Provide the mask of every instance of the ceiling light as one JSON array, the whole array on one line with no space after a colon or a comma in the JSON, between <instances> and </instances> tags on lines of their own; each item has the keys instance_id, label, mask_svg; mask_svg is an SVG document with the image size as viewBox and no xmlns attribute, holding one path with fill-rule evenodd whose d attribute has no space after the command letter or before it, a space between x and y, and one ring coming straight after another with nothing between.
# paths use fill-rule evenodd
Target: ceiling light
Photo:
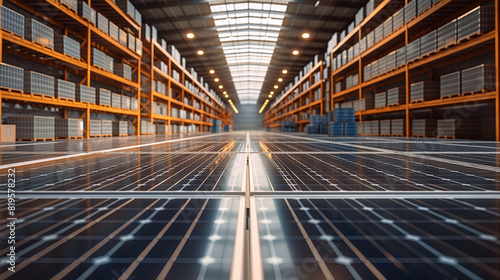
<instances>
[{"instance_id":1,"label":"ceiling light","mask_svg":"<svg viewBox=\"0 0 500 280\"><path fill-rule=\"evenodd\" d=\"M197 54L201 56L202 55L204 55L204 51L202 50L198 50Z\"/></svg>"},{"instance_id":2,"label":"ceiling light","mask_svg":"<svg viewBox=\"0 0 500 280\"><path fill-rule=\"evenodd\" d=\"M190 32L191 33L187 33L186 36L187 38L192 39L196 36L194 34Z\"/></svg>"},{"instance_id":3,"label":"ceiling light","mask_svg":"<svg viewBox=\"0 0 500 280\"><path fill-rule=\"evenodd\" d=\"M216 71L212 69L208 72L211 74L214 74L215 72Z\"/></svg>"},{"instance_id":4,"label":"ceiling light","mask_svg":"<svg viewBox=\"0 0 500 280\"><path fill-rule=\"evenodd\" d=\"M279 77L278 82L282 82L283 80L284 79L280 78Z\"/></svg>"},{"instance_id":5,"label":"ceiling light","mask_svg":"<svg viewBox=\"0 0 500 280\"><path fill-rule=\"evenodd\" d=\"M215 78L214 80L215 82L219 82L219 78Z\"/></svg>"},{"instance_id":6,"label":"ceiling light","mask_svg":"<svg viewBox=\"0 0 500 280\"><path fill-rule=\"evenodd\" d=\"M302 34L302 38L306 39L310 38L310 34L306 32Z\"/></svg>"},{"instance_id":7,"label":"ceiling light","mask_svg":"<svg viewBox=\"0 0 500 280\"><path fill-rule=\"evenodd\" d=\"M266 101L267 102L269 102L268 98Z\"/></svg>"},{"instance_id":8,"label":"ceiling light","mask_svg":"<svg viewBox=\"0 0 500 280\"><path fill-rule=\"evenodd\" d=\"M298 55L299 53L299 51L297 50L293 50L292 54L294 55Z\"/></svg>"},{"instance_id":9,"label":"ceiling light","mask_svg":"<svg viewBox=\"0 0 500 280\"><path fill-rule=\"evenodd\" d=\"M270 98L273 96L271 94L267 96Z\"/></svg>"},{"instance_id":10,"label":"ceiling light","mask_svg":"<svg viewBox=\"0 0 500 280\"><path fill-rule=\"evenodd\" d=\"M226 95L225 94L225 98L228 98L230 96Z\"/></svg>"},{"instance_id":11,"label":"ceiling light","mask_svg":"<svg viewBox=\"0 0 500 280\"><path fill-rule=\"evenodd\" d=\"M219 85L219 89L222 89L223 87L223 85Z\"/></svg>"},{"instance_id":12,"label":"ceiling light","mask_svg":"<svg viewBox=\"0 0 500 280\"><path fill-rule=\"evenodd\" d=\"M318 0L315 4L314 6L315 8L319 6L320 5L320 1Z\"/></svg>"},{"instance_id":13,"label":"ceiling light","mask_svg":"<svg viewBox=\"0 0 500 280\"><path fill-rule=\"evenodd\" d=\"M274 85L274 89L278 89L278 85Z\"/></svg>"},{"instance_id":14,"label":"ceiling light","mask_svg":"<svg viewBox=\"0 0 500 280\"><path fill-rule=\"evenodd\" d=\"M283 75L284 74L287 74L289 72L286 70L282 70Z\"/></svg>"},{"instance_id":15,"label":"ceiling light","mask_svg":"<svg viewBox=\"0 0 500 280\"><path fill-rule=\"evenodd\" d=\"M226 95L227 95L227 91L223 91L223 94Z\"/></svg>"},{"instance_id":16,"label":"ceiling light","mask_svg":"<svg viewBox=\"0 0 500 280\"><path fill-rule=\"evenodd\" d=\"M271 96L273 93L274 95L274 91L270 91Z\"/></svg>"}]
</instances>

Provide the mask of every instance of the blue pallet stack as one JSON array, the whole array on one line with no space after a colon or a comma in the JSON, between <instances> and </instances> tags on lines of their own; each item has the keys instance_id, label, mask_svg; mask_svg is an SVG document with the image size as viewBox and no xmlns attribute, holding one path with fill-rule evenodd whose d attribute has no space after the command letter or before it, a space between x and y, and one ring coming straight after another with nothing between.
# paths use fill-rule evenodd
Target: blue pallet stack
<instances>
[{"instance_id":1,"label":"blue pallet stack","mask_svg":"<svg viewBox=\"0 0 500 280\"><path fill-rule=\"evenodd\" d=\"M318 130L319 125L308 124L310 125L306 125L306 133L309 134L318 134L319 131Z\"/></svg>"},{"instance_id":2,"label":"blue pallet stack","mask_svg":"<svg viewBox=\"0 0 500 280\"><path fill-rule=\"evenodd\" d=\"M282 126L282 131L285 132L294 132L296 131L295 122L291 121L283 121Z\"/></svg>"},{"instance_id":3,"label":"blue pallet stack","mask_svg":"<svg viewBox=\"0 0 500 280\"><path fill-rule=\"evenodd\" d=\"M222 121L219 119L215 119L213 120L212 133L218 133L222 132Z\"/></svg>"},{"instance_id":4,"label":"blue pallet stack","mask_svg":"<svg viewBox=\"0 0 500 280\"><path fill-rule=\"evenodd\" d=\"M329 129L330 127L329 136L357 136L357 125L355 122L355 117L354 108L338 108L328 113Z\"/></svg>"},{"instance_id":5,"label":"blue pallet stack","mask_svg":"<svg viewBox=\"0 0 500 280\"><path fill-rule=\"evenodd\" d=\"M309 134L328 134L328 118L327 116L319 115L311 115L310 118L310 124L306 126L306 133ZM316 128L309 128L307 127L312 127L314 126Z\"/></svg>"}]
</instances>

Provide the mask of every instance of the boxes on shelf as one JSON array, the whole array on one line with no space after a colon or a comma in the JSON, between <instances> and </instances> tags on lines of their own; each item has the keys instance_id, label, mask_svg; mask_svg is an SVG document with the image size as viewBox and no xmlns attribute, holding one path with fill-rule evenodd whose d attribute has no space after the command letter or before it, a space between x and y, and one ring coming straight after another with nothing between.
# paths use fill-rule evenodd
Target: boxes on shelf
<instances>
[{"instance_id":1,"label":"boxes on shelf","mask_svg":"<svg viewBox=\"0 0 500 280\"><path fill-rule=\"evenodd\" d=\"M363 81L367 81L372 78L372 64L370 64L365 66L364 65L363 72Z\"/></svg>"},{"instance_id":2,"label":"boxes on shelf","mask_svg":"<svg viewBox=\"0 0 500 280\"><path fill-rule=\"evenodd\" d=\"M117 0L115 1L117 5L117 6L125 12L131 17L134 18L135 14L135 8L132 3L128 0Z\"/></svg>"},{"instance_id":3,"label":"boxes on shelf","mask_svg":"<svg viewBox=\"0 0 500 280\"><path fill-rule=\"evenodd\" d=\"M83 137L84 131L84 123L82 119L79 119L70 118L66 119L55 119L55 137L68 138L79 137Z\"/></svg>"},{"instance_id":4,"label":"boxes on shelf","mask_svg":"<svg viewBox=\"0 0 500 280\"><path fill-rule=\"evenodd\" d=\"M93 64L94 66L105 70L109 72L113 72L114 62L112 57L106 54L98 49L94 48L92 48L92 52Z\"/></svg>"},{"instance_id":5,"label":"boxes on shelf","mask_svg":"<svg viewBox=\"0 0 500 280\"><path fill-rule=\"evenodd\" d=\"M404 136L405 134L405 119L392 119L391 122L391 135L394 136Z\"/></svg>"},{"instance_id":6,"label":"boxes on shelf","mask_svg":"<svg viewBox=\"0 0 500 280\"><path fill-rule=\"evenodd\" d=\"M41 23L34 19L30 18L26 18L25 25L25 35L27 40L30 40L41 45L48 47L52 49L54 48L54 30L46 25Z\"/></svg>"},{"instance_id":7,"label":"boxes on shelf","mask_svg":"<svg viewBox=\"0 0 500 280\"><path fill-rule=\"evenodd\" d=\"M96 102L96 90L94 87L90 87L85 85L77 85L76 88L76 100L82 102L92 103L95 104Z\"/></svg>"},{"instance_id":8,"label":"boxes on shelf","mask_svg":"<svg viewBox=\"0 0 500 280\"><path fill-rule=\"evenodd\" d=\"M373 29L372 31L368 33L365 37L366 37L366 49L368 49L372 47L375 43L375 32Z\"/></svg>"},{"instance_id":9,"label":"boxes on shelf","mask_svg":"<svg viewBox=\"0 0 500 280\"><path fill-rule=\"evenodd\" d=\"M55 83L55 97L73 100L77 99L75 97L76 87L75 83L59 79L57 79Z\"/></svg>"},{"instance_id":10,"label":"boxes on shelf","mask_svg":"<svg viewBox=\"0 0 500 280\"><path fill-rule=\"evenodd\" d=\"M141 120L140 126L141 134L155 134L155 126L154 124L150 122L145 120Z\"/></svg>"},{"instance_id":11,"label":"boxes on shelf","mask_svg":"<svg viewBox=\"0 0 500 280\"><path fill-rule=\"evenodd\" d=\"M391 134L391 120L389 119L385 120L381 120L380 123L380 135L383 136L390 136Z\"/></svg>"},{"instance_id":12,"label":"boxes on shelf","mask_svg":"<svg viewBox=\"0 0 500 280\"><path fill-rule=\"evenodd\" d=\"M477 121L473 119L441 119L437 121L437 137L463 138L475 138L477 135Z\"/></svg>"},{"instance_id":13,"label":"boxes on shelf","mask_svg":"<svg viewBox=\"0 0 500 280\"><path fill-rule=\"evenodd\" d=\"M400 28L405 24L405 21L404 14L405 16L404 9L400 9L400 10L396 12L393 16L393 29L394 31Z\"/></svg>"},{"instance_id":14,"label":"boxes on shelf","mask_svg":"<svg viewBox=\"0 0 500 280\"><path fill-rule=\"evenodd\" d=\"M54 78L50 76L32 71L25 71L24 76L25 81L24 86L24 91L28 93L33 93L51 96L54 96L55 94Z\"/></svg>"},{"instance_id":15,"label":"boxes on shelf","mask_svg":"<svg viewBox=\"0 0 500 280\"><path fill-rule=\"evenodd\" d=\"M110 37L117 41L119 41L119 30L118 26L111 21L109 21L109 27L108 25L109 35Z\"/></svg>"},{"instance_id":16,"label":"boxes on shelf","mask_svg":"<svg viewBox=\"0 0 500 280\"><path fill-rule=\"evenodd\" d=\"M113 126L112 130L112 134L115 136L123 136L128 135L128 122L126 121L114 121L112 125Z\"/></svg>"},{"instance_id":17,"label":"boxes on shelf","mask_svg":"<svg viewBox=\"0 0 500 280\"><path fill-rule=\"evenodd\" d=\"M378 60L373 62L372 61L371 68L371 76L372 78L377 76L380 75L380 66L379 68L380 64Z\"/></svg>"},{"instance_id":18,"label":"boxes on shelf","mask_svg":"<svg viewBox=\"0 0 500 280\"><path fill-rule=\"evenodd\" d=\"M396 68L396 62L397 64L396 55L396 51L394 51L390 53L386 56L386 71L390 71Z\"/></svg>"},{"instance_id":19,"label":"boxes on shelf","mask_svg":"<svg viewBox=\"0 0 500 280\"><path fill-rule=\"evenodd\" d=\"M386 37L390 35L393 31L393 17L391 16L381 25L383 25L383 29L384 35L382 36Z\"/></svg>"},{"instance_id":20,"label":"boxes on shelf","mask_svg":"<svg viewBox=\"0 0 500 280\"><path fill-rule=\"evenodd\" d=\"M459 41L465 38L475 35L482 34L486 33L495 29L495 11L494 7L484 6L479 6L462 16L457 19L457 40Z\"/></svg>"},{"instance_id":21,"label":"boxes on shelf","mask_svg":"<svg viewBox=\"0 0 500 280\"><path fill-rule=\"evenodd\" d=\"M433 136L437 136L437 121L434 119L415 119L413 120L412 121L412 136L421 136L426 137Z\"/></svg>"},{"instance_id":22,"label":"boxes on shelf","mask_svg":"<svg viewBox=\"0 0 500 280\"><path fill-rule=\"evenodd\" d=\"M419 82L411 84L410 91L410 100L411 102L420 101L426 101L430 100L437 99L440 97L440 83L437 81L421 81L423 82Z\"/></svg>"},{"instance_id":23,"label":"boxes on shelf","mask_svg":"<svg viewBox=\"0 0 500 280\"><path fill-rule=\"evenodd\" d=\"M130 106L131 100L130 102L131 98L128 96L122 95L121 100L121 107L122 109L126 109L130 110L131 107Z\"/></svg>"},{"instance_id":24,"label":"boxes on shelf","mask_svg":"<svg viewBox=\"0 0 500 280\"><path fill-rule=\"evenodd\" d=\"M365 16L365 8L363 7L361 7L358 11L355 16L355 22L356 26L358 25L364 20Z\"/></svg>"},{"instance_id":25,"label":"boxes on shelf","mask_svg":"<svg viewBox=\"0 0 500 280\"><path fill-rule=\"evenodd\" d=\"M382 24L378 26L378 27L373 30L375 38L374 42L375 44L381 41L384 37L384 28L383 24Z\"/></svg>"},{"instance_id":26,"label":"boxes on shelf","mask_svg":"<svg viewBox=\"0 0 500 280\"><path fill-rule=\"evenodd\" d=\"M168 125L166 124L156 124L155 128L156 134L167 134L168 132Z\"/></svg>"},{"instance_id":27,"label":"boxes on shelf","mask_svg":"<svg viewBox=\"0 0 500 280\"><path fill-rule=\"evenodd\" d=\"M130 33L127 33L127 47L131 50L135 52L136 48L136 42L135 38L136 39L134 35Z\"/></svg>"},{"instance_id":28,"label":"boxes on shelf","mask_svg":"<svg viewBox=\"0 0 500 280\"><path fill-rule=\"evenodd\" d=\"M433 30L420 38L420 56L424 56L431 53L435 52L437 48L437 30Z\"/></svg>"},{"instance_id":29,"label":"boxes on shelf","mask_svg":"<svg viewBox=\"0 0 500 280\"><path fill-rule=\"evenodd\" d=\"M370 121L370 133L368 134L376 136L380 135L380 121L376 120L377 121ZM365 126L365 130L366 132L366 128Z\"/></svg>"},{"instance_id":30,"label":"boxes on shelf","mask_svg":"<svg viewBox=\"0 0 500 280\"><path fill-rule=\"evenodd\" d=\"M126 79L131 80L132 80L132 67L127 64L123 63L114 63L114 68L113 66L114 74L115 74Z\"/></svg>"},{"instance_id":31,"label":"boxes on shelf","mask_svg":"<svg viewBox=\"0 0 500 280\"><path fill-rule=\"evenodd\" d=\"M309 134L319 134L319 125L315 125L309 124L305 126L306 133Z\"/></svg>"},{"instance_id":32,"label":"boxes on shelf","mask_svg":"<svg viewBox=\"0 0 500 280\"><path fill-rule=\"evenodd\" d=\"M142 42L140 39L141 38L135 38L135 53L139 55L140 56L142 56L143 43Z\"/></svg>"},{"instance_id":33,"label":"boxes on shelf","mask_svg":"<svg viewBox=\"0 0 500 280\"><path fill-rule=\"evenodd\" d=\"M404 13L405 23L409 22L417 16L417 0L414 0L410 2L404 7Z\"/></svg>"},{"instance_id":34,"label":"boxes on shelf","mask_svg":"<svg viewBox=\"0 0 500 280\"><path fill-rule=\"evenodd\" d=\"M142 34L145 40L149 42L151 41L151 29L150 25L146 24L143 24L145 25L142 25Z\"/></svg>"},{"instance_id":35,"label":"boxes on shelf","mask_svg":"<svg viewBox=\"0 0 500 280\"><path fill-rule=\"evenodd\" d=\"M359 42L359 54L361 54L366 51L367 47L367 38L366 36L362 38Z\"/></svg>"},{"instance_id":36,"label":"boxes on shelf","mask_svg":"<svg viewBox=\"0 0 500 280\"><path fill-rule=\"evenodd\" d=\"M457 96L461 94L461 72L457 71L440 77L440 96L441 98L446 97Z\"/></svg>"},{"instance_id":37,"label":"boxes on shelf","mask_svg":"<svg viewBox=\"0 0 500 280\"><path fill-rule=\"evenodd\" d=\"M406 53L406 46L403 46L403 47L397 50L396 53L396 67L399 67L405 65L407 61Z\"/></svg>"},{"instance_id":38,"label":"boxes on shelf","mask_svg":"<svg viewBox=\"0 0 500 280\"><path fill-rule=\"evenodd\" d=\"M398 87L390 89L387 92L387 106L400 105L405 104L406 99L406 95L405 88L403 87Z\"/></svg>"},{"instance_id":39,"label":"boxes on shelf","mask_svg":"<svg viewBox=\"0 0 500 280\"><path fill-rule=\"evenodd\" d=\"M456 19L440 27L437 31L438 35L437 50L439 50L448 46L451 45L455 44L457 41L457 23Z\"/></svg>"},{"instance_id":40,"label":"boxes on shelf","mask_svg":"<svg viewBox=\"0 0 500 280\"><path fill-rule=\"evenodd\" d=\"M484 64L469 68L461 71L461 93L475 93L479 92L492 91L496 90L495 69L495 65L491 64Z\"/></svg>"},{"instance_id":41,"label":"boxes on shelf","mask_svg":"<svg viewBox=\"0 0 500 280\"><path fill-rule=\"evenodd\" d=\"M78 4L79 4L79 8L78 11L79 15L86 19L93 24L96 25L97 19L97 14L95 10L89 6L86 2L82 1L79 1Z\"/></svg>"},{"instance_id":42,"label":"boxes on shelf","mask_svg":"<svg viewBox=\"0 0 500 280\"><path fill-rule=\"evenodd\" d=\"M137 110L139 109L138 102L137 98L131 98L130 101L130 109L133 110Z\"/></svg>"},{"instance_id":43,"label":"boxes on shelf","mask_svg":"<svg viewBox=\"0 0 500 280\"><path fill-rule=\"evenodd\" d=\"M100 88L98 88L97 91L97 104L102 105L106 105L111 106L111 91L106 89Z\"/></svg>"},{"instance_id":44,"label":"boxes on shelf","mask_svg":"<svg viewBox=\"0 0 500 280\"><path fill-rule=\"evenodd\" d=\"M109 34L109 21L105 16L98 12L97 15L97 25L98 29L99 29L104 32L104 33Z\"/></svg>"},{"instance_id":45,"label":"boxes on shelf","mask_svg":"<svg viewBox=\"0 0 500 280\"><path fill-rule=\"evenodd\" d=\"M76 0L60 0L61 3L66 6L75 11L79 10L78 9L78 1Z\"/></svg>"},{"instance_id":46,"label":"boxes on shelf","mask_svg":"<svg viewBox=\"0 0 500 280\"><path fill-rule=\"evenodd\" d=\"M420 38L418 38L406 45L406 58L407 62L410 62L420 58Z\"/></svg>"},{"instance_id":47,"label":"boxes on shelf","mask_svg":"<svg viewBox=\"0 0 500 280\"><path fill-rule=\"evenodd\" d=\"M127 46L128 46L127 41L128 37L128 33L124 30L123 29L119 29L119 41L122 45Z\"/></svg>"},{"instance_id":48,"label":"boxes on shelf","mask_svg":"<svg viewBox=\"0 0 500 280\"><path fill-rule=\"evenodd\" d=\"M383 1L381 0L369 0L366 5L365 7L366 11L366 15L368 15Z\"/></svg>"},{"instance_id":49,"label":"boxes on shelf","mask_svg":"<svg viewBox=\"0 0 500 280\"><path fill-rule=\"evenodd\" d=\"M79 60L80 58L80 43L75 40L64 35L56 35L55 38L55 49L56 51L70 56Z\"/></svg>"},{"instance_id":50,"label":"boxes on shelf","mask_svg":"<svg viewBox=\"0 0 500 280\"><path fill-rule=\"evenodd\" d=\"M351 33L354 29L355 25L355 22L354 21L350 23L347 28L347 34Z\"/></svg>"},{"instance_id":51,"label":"boxes on shelf","mask_svg":"<svg viewBox=\"0 0 500 280\"><path fill-rule=\"evenodd\" d=\"M16 139L55 139L55 121L53 117L31 116L9 116L7 119L7 124L12 124L16 125Z\"/></svg>"},{"instance_id":52,"label":"boxes on shelf","mask_svg":"<svg viewBox=\"0 0 500 280\"><path fill-rule=\"evenodd\" d=\"M0 63L0 88L11 89L15 90L24 91L24 69L22 68L3 63Z\"/></svg>"},{"instance_id":53,"label":"boxes on shelf","mask_svg":"<svg viewBox=\"0 0 500 280\"><path fill-rule=\"evenodd\" d=\"M90 121L89 125L90 129L89 135L92 136L101 136L102 134L102 121L100 120L90 120Z\"/></svg>"},{"instance_id":54,"label":"boxes on shelf","mask_svg":"<svg viewBox=\"0 0 500 280\"><path fill-rule=\"evenodd\" d=\"M111 136L113 133L113 121L111 120L101 120L101 135Z\"/></svg>"},{"instance_id":55,"label":"boxes on shelf","mask_svg":"<svg viewBox=\"0 0 500 280\"><path fill-rule=\"evenodd\" d=\"M432 6L432 2L435 1L439 1L437 0L416 0L418 1L417 6L417 15L419 15L426 11L428 9Z\"/></svg>"},{"instance_id":56,"label":"boxes on shelf","mask_svg":"<svg viewBox=\"0 0 500 280\"><path fill-rule=\"evenodd\" d=\"M365 132L365 129L367 122L357 122L357 134L360 135L365 135L370 133Z\"/></svg>"},{"instance_id":57,"label":"boxes on shelf","mask_svg":"<svg viewBox=\"0 0 500 280\"><path fill-rule=\"evenodd\" d=\"M16 12L4 6L1 6L1 28L8 31L21 36L22 37L24 37L25 19L23 15Z\"/></svg>"},{"instance_id":58,"label":"boxes on shelf","mask_svg":"<svg viewBox=\"0 0 500 280\"><path fill-rule=\"evenodd\" d=\"M375 108L379 108L386 107L387 105L387 94L386 92L383 92L375 94L375 100L374 102Z\"/></svg>"},{"instance_id":59,"label":"boxes on shelf","mask_svg":"<svg viewBox=\"0 0 500 280\"><path fill-rule=\"evenodd\" d=\"M135 9L133 18L134 18L137 23L139 23L140 26L142 23L142 14L136 9Z\"/></svg>"},{"instance_id":60,"label":"boxes on shelf","mask_svg":"<svg viewBox=\"0 0 500 280\"><path fill-rule=\"evenodd\" d=\"M117 108L121 108L121 97L123 96L117 93L112 93L111 96L111 106Z\"/></svg>"}]
</instances>

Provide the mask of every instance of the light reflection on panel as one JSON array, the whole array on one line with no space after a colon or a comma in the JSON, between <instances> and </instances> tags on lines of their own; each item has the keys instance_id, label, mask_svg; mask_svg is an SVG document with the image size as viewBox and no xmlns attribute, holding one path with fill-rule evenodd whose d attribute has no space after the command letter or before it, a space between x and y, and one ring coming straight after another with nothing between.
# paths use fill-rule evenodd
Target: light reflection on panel
<instances>
[{"instance_id":1,"label":"light reflection on panel","mask_svg":"<svg viewBox=\"0 0 500 280\"><path fill-rule=\"evenodd\" d=\"M6 260L3 256L0 279L48 279L55 276L71 279L117 279L123 275L130 279L154 279L161 274L167 279L228 279L231 267L239 199L228 199L193 200L177 199L120 199L92 200L86 199L53 201L40 199L24 202L24 206L18 208L18 213L26 213L25 219L20 220L16 229L17 270L15 274L6 271ZM4 256L8 253L6 243L6 232L3 228L0 253Z\"/></svg>"},{"instance_id":2,"label":"light reflection on panel","mask_svg":"<svg viewBox=\"0 0 500 280\"><path fill-rule=\"evenodd\" d=\"M266 279L334 279L382 279L497 279L500 275L500 253L498 225L500 221L500 202L496 200L456 200L452 199L430 200L399 199L395 200L324 200L320 199L308 200L257 199L257 203L268 205L274 203L277 212L273 214L266 208L266 215L280 218L282 227L270 233L277 236L280 244L285 240L290 248L291 258L284 259L277 267L264 263ZM262 252L270 251L270 243L262 238L263 227L260 223ZM263 216L263 211L259 211L259 218ZM278 278L286 274L289 278Z\"/></svg>"}]
</instances>

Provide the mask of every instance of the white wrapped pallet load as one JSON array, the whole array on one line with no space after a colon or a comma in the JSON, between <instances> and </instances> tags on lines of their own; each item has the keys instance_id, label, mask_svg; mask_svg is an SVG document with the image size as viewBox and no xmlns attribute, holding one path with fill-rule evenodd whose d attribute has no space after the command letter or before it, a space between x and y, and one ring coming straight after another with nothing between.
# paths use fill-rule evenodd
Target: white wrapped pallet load
<instances>
[{"instance_id":1,"label":"white wrapped pallet load","mask_svg":"<svg viewBox=\"0 0 500 280\"><path fill-rule=\"evenodd\" d=\"M41 23L36 20L31 18L27 18L25 24L25 33L26 39L47 47L53 49L54 47L54 30L46 25Z\"/></svg>"},{"instance_id":2,"label":"white wrapped pallet load","mask_svg":"<svg viewBox=\"0 0 500 280\"><path fill-rule=\"evenodd\" d=\"M24 38L25 19L23 15L16 12L4 6L1 6L1 28L8 31L18 35Z\"/></svg>"},{"instance_id":3,"label":"white wrapped pallet load","mask_svg":"<svg viewBox=\"0 0 500 280\"><path fill-rule=\"evenodd\" d=\"M55 91L54 78L50 76L32 71L25 71L24 78L25 78L24 91L28 93L33 93L51 96L55 96Z\"/></svg>"}]
</instances>

